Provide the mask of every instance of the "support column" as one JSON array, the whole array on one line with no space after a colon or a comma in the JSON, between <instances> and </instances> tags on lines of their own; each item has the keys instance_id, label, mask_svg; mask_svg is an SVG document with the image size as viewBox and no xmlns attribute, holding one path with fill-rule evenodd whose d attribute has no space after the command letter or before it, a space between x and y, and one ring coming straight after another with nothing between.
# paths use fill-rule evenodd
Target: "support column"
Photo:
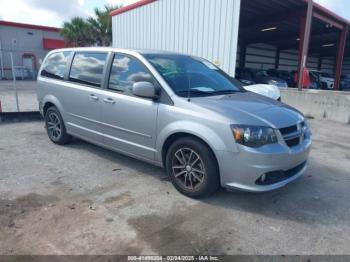
<instances>
[{"instance_id":1,"label":"support column","mask_svg":"<svg viewBox=\"0 0 350 262\"><path fill-rule=\"evenodd\" d=\"M323 59L322 54L319 54L318 59L318 63L317 70L320 71L321 71L322 67L322 61Z\"/></svg>"},{"instance_id":2,"label":"support column","mask_svg":"<svg viewBox=\"0 0 350 262\"><path fill-rule=\"evenodd\" d=\"M245 67L246 59L246 55L247 45L245 43L241 43L240 46L240 51L239 66L240 68L244 68Z\"/></svg>"},{"instance_id":3,"label":"support column","mask_svg":"<svg viewBox=\"0 0 350 262\"><path fill-rule=\"evenodd\" d=\"M308 56L309 42L311 31L312 20L313 8L313 4L312 0L306 0L308 1L307 8L305 13L306 14L302 16L300 23L300 40L299 47L298 68L298 79L297 84L299 92L300 91L302 90L303 74L304 70L306 66L307 58Z\"/></svg>"},{"instance_id":4,"label":"support column","mask_svg":"<svg viewBox=\"0 0 350 262\"><path fill-rule=\"evenodd\" d=\"M279 47L278 47L276 51L275 62L275 69L278 69L279 65L280 55L280 51L281 51Z\"/></svg>"},{"instance_id":5,"label":"support column","mask_svg":"<svg viewBox=\"0 0 350 262\"><path fill-rule=\"evenodd\" d=\"M342 30L340 34L340 38L339 40L337 53L335 73L335 77L334 90L339 90L340 88L340 82L341 78L343 61L346 42L347 32L348 27L346 25Z\"/></svg>"}]
</instances>

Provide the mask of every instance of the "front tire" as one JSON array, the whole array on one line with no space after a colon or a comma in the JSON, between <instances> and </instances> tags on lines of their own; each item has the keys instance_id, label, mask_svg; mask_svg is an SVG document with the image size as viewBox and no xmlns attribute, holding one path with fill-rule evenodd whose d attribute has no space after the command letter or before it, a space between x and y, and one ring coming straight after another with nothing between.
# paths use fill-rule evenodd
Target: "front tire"
<instances>
[{"instance_id":1,"label":"front tire","mask_svg":"<svg viewBox=\"0 0 350 262\"><path fill-rule=\"evenodd\" d=\"M214 155L210 148L204 143L198 139L190 137L185 137L177 140L170 146L166 156L166 170L175 188L181 193L192 198L200 198L209 196L218 190L220 184L218 164Z\"/></svg>"},{"instance_id":2,"label":"front tire","mask_svg":"<svg viewBox=\"0 0 350 262\"><path fill-rule=\"evenodd\" d=\"M57 108L53 106L49 108L46 112L45 117L45 121L47 133L51 141L56 144L62 145L66 144L70 142L72 138L71 136L67 134L63 119L60 113Z\"/></svg>"}]
</instances>

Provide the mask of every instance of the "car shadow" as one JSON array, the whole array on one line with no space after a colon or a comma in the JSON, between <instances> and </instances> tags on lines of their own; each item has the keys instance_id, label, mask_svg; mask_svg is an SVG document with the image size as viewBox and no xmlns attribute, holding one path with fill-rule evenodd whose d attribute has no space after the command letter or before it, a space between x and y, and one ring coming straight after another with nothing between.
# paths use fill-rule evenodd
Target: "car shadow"
<instances>
[{"instance_id":1,"label":"car shadow","mask_svg":"<svg viewBox=\"0 0 350 262\"><path fill-rule=\"evenodd\" d=\"M87 151L93 154L102 159L106 159L124 167L134 170L138 172L144 173L160 180L167 180L167 176L163 169L160 167L155 166L146 162L139 160L133 158L96 145L84 141L77 138L74 138L71 143L64 146L69 147L76 150L82 150Z\"/></svg>"},{"instance_id":2,"label":"car shadow","mask_svg":"<svg viewBox=\"0 0 350 262\"><path fill-rule=\"evenodd\" d=\"M317 224L330 224L349 223L350 211L350 177L342 170L325 166L313 160L304 175L295 181L282 188L273 191L262 193L254 193L235 190L229 191L221 188L216 194L208 198L196 200L202 204L234 210L253 213L272 218L295 221L296 222L310 225ZM167 175L163 169L121 154L91 144L75 138L72 143L66 146L78 150L86 150L101 158L109 160L117 164L155 178L163 182L169 180ZM338 178L333 175L336 174Z\"/></svg>"},{"instance_id":3,"label":"car shadow","mask_svg":"<svg viewBox=\"0 0 350 262\"><path fill-rule=\"evenodd\" d=\"M260 215L277 219L289 220L300 223L312 225L316 224L329 225L349 223L350 211L350 204L348 200L350 199L350 176L343 171L322 165L316 162L312 162L309 168L302 177L284 187L273 191L262 193L252 193L235 190L229 191L222 189L215 195L202 201L208 204L234 210L255 213ZM333 178L336 174L338 178Z\"/></svg>"}]
</instances>

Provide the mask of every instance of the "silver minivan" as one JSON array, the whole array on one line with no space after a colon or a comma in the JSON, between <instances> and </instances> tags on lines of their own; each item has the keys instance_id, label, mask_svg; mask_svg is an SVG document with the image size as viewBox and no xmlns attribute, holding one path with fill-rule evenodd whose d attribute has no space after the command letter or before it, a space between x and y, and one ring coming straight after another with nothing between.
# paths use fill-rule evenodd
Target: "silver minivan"
<instances>
[{"instance_id":1,"label":"silver minivan","mask_svg":"<svg viewBox=\"0 0 350 262\"><path fill-rule=\"evenodd\" d=\"M109 48L71 48L51 51L44 60L38 76L38 98L40 111L45 119L48 136L55 143L61 145L68 143L73 136L112 150L165 168L173 184L181 193L194 198L210 195L220 187L256 192L269 191L283 186L301 176L307 167L307 161L311 145L311 133L307 122L303 115L295 109L279 102L244 90L239 82L205 59L170 52L143 50L129 50Z\"/></svg>"}]
</instances>

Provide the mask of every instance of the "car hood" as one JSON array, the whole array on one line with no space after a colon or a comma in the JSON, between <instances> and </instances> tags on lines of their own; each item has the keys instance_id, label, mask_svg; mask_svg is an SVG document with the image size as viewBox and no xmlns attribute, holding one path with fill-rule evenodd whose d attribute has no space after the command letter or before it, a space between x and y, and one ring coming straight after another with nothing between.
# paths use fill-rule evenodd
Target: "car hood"
<instances>
[{"instance_id":1,"label":"car hood","mask_svg":"<svg viewBox=\"0 0 350 262\"><path fill-rule=\"evenodd\" d=\"M263 96L249 92L238 92L233 94L221 96L203 97L193 98L192 102L204 108L208 109L229 119L232 124L255 125L269 126L277 128L287 127L295 124L298 122L303 121L304 117L299 111L285 104Z\"/></svg>"},{"instance_id":2,"label":"car hood","mask_svg":"<svg viewBox=\"0 0 350 262\"><path fill-rule=\"evenodd\" d=\"M256 84L254 85L244 86L244 89L270 98L276 100L281 96L279 88L274 85L260 84Z\"/></svg>"},{"instance_id":3,"label":"car hood","mask_svg":"<svg viewBox=\"0 0 350 262\"><path fill-rule=\"evenodd\" d=\"M335 79L326 77L322 77L320 78L324 81L330 82L334 82L334 80Z\"/></svg>"}]
</instances>

